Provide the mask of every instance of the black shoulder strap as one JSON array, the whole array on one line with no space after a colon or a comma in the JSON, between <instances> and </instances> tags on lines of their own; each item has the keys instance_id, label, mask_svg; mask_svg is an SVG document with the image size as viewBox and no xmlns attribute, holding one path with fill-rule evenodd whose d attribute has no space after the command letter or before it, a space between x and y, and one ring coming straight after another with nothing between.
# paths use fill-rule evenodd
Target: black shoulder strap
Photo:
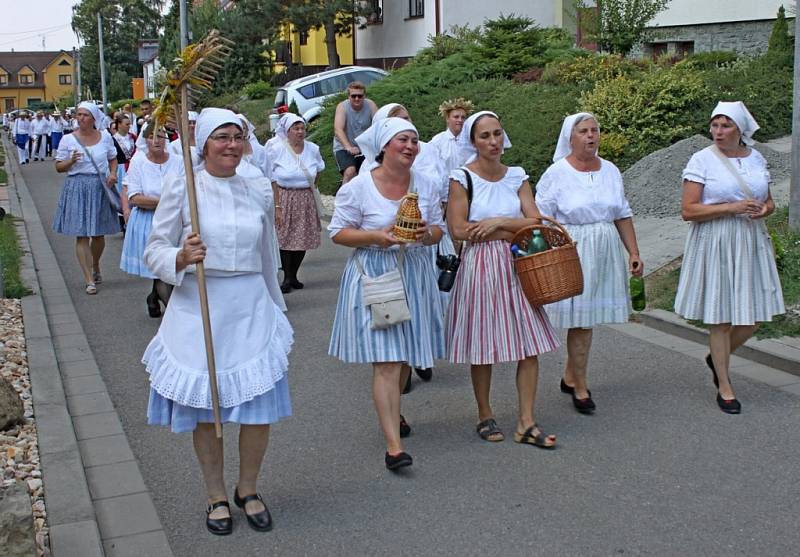
<instances>
[{"instance_id":1,"label":"black shoulder strap","mask_svg":"<svg viewBox=\"0 0 800 557\"><path fill-rule=\"evenodd\" d=\"M469 220L470 213L471 209L471 204L473 196L473 183L470 172L464 167L460 168L464 173L466 177L467 183L468 212L467 216L467 220Z\"/></svg>"}]
</instances>

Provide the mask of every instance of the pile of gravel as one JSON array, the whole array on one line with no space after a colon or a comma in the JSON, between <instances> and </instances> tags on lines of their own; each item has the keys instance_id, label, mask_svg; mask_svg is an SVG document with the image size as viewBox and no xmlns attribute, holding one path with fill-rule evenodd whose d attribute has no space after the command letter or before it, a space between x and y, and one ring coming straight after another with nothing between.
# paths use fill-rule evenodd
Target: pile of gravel
<instances>
[{"instance_id":1,"label":"pile of gravel","mask_svg":"<svg viewBox=\"0 0 800 557\"><path fill-rule=\"evenodd\" d=\"M710 145L710 139L700 135L695 135L646 156L623 173L625 192L635 215L644 216L667 217L679 215L682 189L682 172L691 156L696 152ZM788 179L791 173L791 155L776 151L763 143L756 143L754 147L766 158L773 181Z\"/></svg>"}]
</instances>

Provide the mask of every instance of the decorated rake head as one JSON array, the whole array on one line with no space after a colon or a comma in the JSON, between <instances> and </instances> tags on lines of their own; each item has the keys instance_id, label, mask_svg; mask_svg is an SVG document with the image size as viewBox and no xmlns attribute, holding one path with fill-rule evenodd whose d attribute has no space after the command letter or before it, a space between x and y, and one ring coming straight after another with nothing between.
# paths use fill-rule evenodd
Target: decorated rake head
<instances>
[{"instance_id":1,"label":"decorated rake head","mask_svg":"<svg viewBox=\"0 0 800 557\"><path fill-rule=\"evenodd\" d=\"M211 30L202 41L187 46L174 61L174 66L167 74L167 83L159 99L152 118L154 125L149 127L153 131L162 129L169 123L177 123L181 118L185 118L189 106L182 106L181 88L186 87L188 103L194 103L201 90L210 90L227 57L232 53L233 41L223 37L218 30Z\"/></svg>"}]
</instances>

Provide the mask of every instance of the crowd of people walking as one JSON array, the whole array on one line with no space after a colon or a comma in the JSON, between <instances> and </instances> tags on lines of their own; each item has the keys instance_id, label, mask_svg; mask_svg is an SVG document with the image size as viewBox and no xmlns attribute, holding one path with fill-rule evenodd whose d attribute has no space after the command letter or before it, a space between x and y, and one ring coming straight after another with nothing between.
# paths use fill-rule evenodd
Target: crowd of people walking
<instances>
[{"instance_id":1,"label":"crowd of people walking","mask_svg":"<svg viewBox=\"0 0 800 557\"><path fill-rule=\"evenodd\" d=\"M515 363L518 405L513 441L545 449L557 447L557 437L538 423L539 355L559 349L559 328L566 331L566 363L559 385L578 413L591 414L598 408L587 381L594 326L628 321L631 310L628 277L644 275L644 264L619 168L598 155L602 123L590 112L565 117L550 166L532 188L525 168L504 165L503 152L513 147L500 114L474 108L469 99L451 99L440 106L445 130L423 143L407 109L396 102L379 107L367 97L364 85L354 81L335 112L333 152L342 178L327 231L333 243L353 248L343 269L328 353L348 364L371 364L373 402L385 441L384 465L393 472L414 463L402 442L413 430L400 409L413 367L428 381L437 359L469 367L476 405L475 433L483 442L500 443L507 436L493 408L490 392L495 364ZM306 139L306 121L290 112L280 117L275 136L262 145L247 118L231 107L190 112L190 152L184 153L174 133L154 126L146 103L139 118L129 105L109 119L94 103L80 103L73 118L40 114L18 118L12 123L21 162L48 158L48 144L55 150L56 170L67 174L53 222L54 231L76 237L76 255L90 296L98 292L105 236L126 229L120 268L153 282L145 299L149 316L164 318L142 357L150 380L148 422L193 434L195 451L208 489L207 527L214 535L231 533L232 521L224 480L222 442L214 434L207 362L194 341L202 336L196 264L203 262L207 275L222 422L239 424L240 470L234 498L254 530L270 530L272 517L256 486L271 424L292 414L287 365L294 334L285 314L284 295L305 288L298 275L305 253L320 246L322 212L317 187L325 165L318 146ZM774 211L765 159L750 145L758 125L742 102L720 102L708 119L713 144L692 156L683 173L682 215L690 223L675 312L711 326L708 358L720 410L733 415L742 411L728 375L730 354L753 334L758 324L784 312L780 283L764 218ZM561 223L577 245L584 282L583 293L543 306L531 305L515 272L511 241L519 231L551 220ZM412 197L421 214L411 238L402 239L393 231L401 206ZM201 234L192 233L185 160L194 172ZM437 262L443 254L458 260L453 287L443 287Z\"/></svg>"}]
</instances>

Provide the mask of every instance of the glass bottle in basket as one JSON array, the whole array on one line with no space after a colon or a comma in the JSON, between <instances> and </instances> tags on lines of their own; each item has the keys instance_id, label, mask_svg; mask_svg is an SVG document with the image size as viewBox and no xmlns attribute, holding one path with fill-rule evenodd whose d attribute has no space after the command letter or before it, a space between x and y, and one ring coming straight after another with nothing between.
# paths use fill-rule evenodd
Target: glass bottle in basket
<instances>
[{"instance_id":1,"label":"glass bottle in basket","mask_svg":"<svg viewBox=\"0 0 800 557\"><path fill-rule=\"evenodd\" d=\"M397 214L396 221L393 231L394 236L399 240L405 242L416 242L416 231L419 227L422 221L422 216L418 201L418 194L414 192L407 194L402 198L399 209Z\"/></svg>"},{"instance_id":2,"label":"glass bottle in basket","mask_svg":"<svg viewBox=\"0 0 800 557\"><path fill-rule=\"evenodd\" d=\"M537 228L533 230L531 238L529 242L528 247L527 254L530 255L548 250L550 247L548 243L541 233L541 229Z\"/></svg>"}]
</instances>

